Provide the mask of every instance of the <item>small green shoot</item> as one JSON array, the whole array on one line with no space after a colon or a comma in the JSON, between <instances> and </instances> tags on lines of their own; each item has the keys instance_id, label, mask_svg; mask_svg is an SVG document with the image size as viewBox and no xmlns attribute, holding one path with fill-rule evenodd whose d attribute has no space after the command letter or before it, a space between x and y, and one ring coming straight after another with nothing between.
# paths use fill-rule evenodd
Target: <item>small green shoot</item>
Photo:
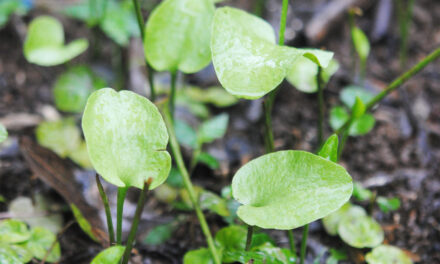
<instances>
[{"instance_id":1,"label":"small green shoot","mask_svg":"<svg viewBox=\"0 0 440 264\"><path fill-rule=\"evenodd\" d=\"M369 264L389 264L393 263L404 264L411 264L413 263L411 259L405 252L398 248L394 246L388 245L381 245L377 247L376 247L370 252L366 255L366 262Z\"/></svg>"},{"instance_id":2,"label":"small green shoot","mask_svg":"<svg viewBox=\"0 0 440 264\"><path fill-rule=\"evenodd\" d=\"M373 197L373 193L369 190L363 187L362 186L360 183L356 182L354 183L353 196L354 198L360 201L365 201L369 200Z\"/></svg>"},{"instance_id":3,"label":"small green shoot","mask_svg":"<svg viewBox=\"0 0 440 264\"><path fill-rule=\"evenodd\" d=\"M32 21L29 26L28 31L24 45L24 55L29 62L42 66L53 66L65 63L84 52L88 46L88 41L85 39L78 39L66 45L64 43L64 32L62 24L59 21L52 17L46 16L40 16Z\"/></svg>"},{"instance_id":4,"label":"small green shoot","mask_svg":"<svg viewBox=\"0 0 440 264\"><path fill-rule=\"evenodd\" d=\"M335 134L333 134L333 135L329 137L322 147L318 154L320 156L324 158L333 162L337 162L338 160L338 147L339 143L338 136Z\"/></svg>"},{"instance_id":5,"label":"small green shoot","mask_svg":"<svg viewBox=\"0 0 440 264\"><path fill-rule=\"evenodd\" d=\"M125 249L125 247L123 246L117 245L108 248L102 251L92 260L91 264L119 264Z\"/></svg>"},{"instance_id":6,"label":"small green shoot","mask_svg":"<svg viewBox=\"0 0 440 264\"><path fill-rule=\"evenodd\" d=\"M394 211L400 208L400 202L399 198L396 197L392 198L378 197L376 201L381 211L382 211L385 213L387 213L391 211Z\"/></svg>"}]
</instances>

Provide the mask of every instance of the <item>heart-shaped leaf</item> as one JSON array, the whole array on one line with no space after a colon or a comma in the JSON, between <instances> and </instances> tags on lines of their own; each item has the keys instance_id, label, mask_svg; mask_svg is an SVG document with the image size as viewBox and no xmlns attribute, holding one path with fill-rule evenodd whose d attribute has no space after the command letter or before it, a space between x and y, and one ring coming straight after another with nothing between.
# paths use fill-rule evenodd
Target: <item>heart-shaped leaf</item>
<instances>
[{"instance_id":1,"label":"heart-shaped leaf","mask_svg":"<svg viewBox=\"0 0 440 264\"><path fill-rule=\"evenodd\" d=\"M24 45L24 55L29 62L44 66L52 66L64 63L74 58L86 50L88 46L88 41L85 39L80 39L73 41L67 45L64 44L64 31L60 22L53 17L45 16L40 16L32 21L29 26L27 36Z\"/></svg>"},{"instance_id":2,"label":"heart-shaped leaf","mask_svg":"<svg viewBox=\"0 0 440 264\"><path fill-rule=\"evenodd\" d=\"M342 218L341 222L338 226L338 233L342 240L349 245L353 247L359 248L363 248L368 247L372 248L378 245L383 241L384 237L384 233L380 225L371 217L366 215L362 216L357 215L355 216L350 216Z\"/></svg>"},{"instance_id":3,"label":"heart-shaped leaf","mask_svg":"<svg viewBox=\"0 0 440 264\"><path fill-rule=\"evenodd\" d=\"M0 223L0 243L16 243L25 241L29 239L31 235L26 224L24 222L17 220L12 219L8 219L1 222Z\"/></svg>"},{"instance_id":4,"label":"heart-shaped leaf","mask_svg":"<svg viewBox=\"0 0 440 264\"><path fill-rule=\"evenodd\" d=\"M46 259L47 262L58 262L61 256L61 251L60 246L58 242L56 242L54 247L51 246L56 240L55 234L48 230L44 228L40 227L36 227L32 229L32 233L30 238L25 244L26 248L33 254L35 258L41 260L45 257L48 250L51 250Z\"/></svg>"},{"instance_id":5,"label":"heart-shaped leaf","mask_svg":"<svg viewBox=\"0 0 440 264\"><path fill-rule=\"evenodd\" d=\"M389 264L393 263L398 264L411 264L413 263L411 259L405 252L398 248L394 246L388 245L380 245L367 254L366 255L366 262L369 264Z\"/></svg>"},{"instance_id":6,"label":"heart-shaped leaf","mask_svg":"<svg viewBox=\"0 0 440 264\"><path fill-rule=\"evenodd\" d=\"M153 68L159 71L168 71L173 72L179 70L185 73L193 73L198 71L208 65L211 59L210 42L211 23L214 15L215 7L211 0L165 0L154 9L146 25L145 34L145 42L144 46L147 59Z\"/></svg>"},{"instance_id":7,"label":"heart-shaped leaf","mask_svg":"<svg viewBox=\"0 0 440 264\"><path fill-rule=\"evenodd\" d=\"M351 85L346 87L341 91L340 95L340 99L348 108L352 109L355 103L357 96L364 104L368 104L368 103L374 96L374 94L361 87Z\"/></svg>"},{"instance_id":8,"label":"heart-shaped leaf","mask_svg":"<svg viewBox=\"0 0 440 264\"><path fill-rule=\"evenodd\" d=\"M375 123L375 117L367 113L353 120L350 126L349 131L349 136L358 136L367 134L374 127ZM338 130L350 117L349 113L344 109L346 108L339 106L335 106L330 111L330 117L329 121L330 125L334 131Z\"/></svg>"},{"instance_id":9,"label":"heart-shaped leaf","mask_svg":"<svg viewBox=\"0 0 440 264\"><path fill-rule=\"evenodd\" d=\"M59 110L68 112L81 113L84 109L89 95L96 90L105 87L105 81L95 75L89 67L85 66L76 66L69 69L58 77L53 90L55 104Z\"/></svg>"},{"instance_id":10,"label":"heart-shaped leaf","mask_svg":"<svg viewBox=\"0 0 440 264\"><path fill-rule=\"evenodd\" d=\"M125 248L124 246L117 245L108 248L102 251L92 260L91 264L118 264L124 252Z\"/></svg>"},{"instance_id":11,"label":"heart-shaped leaf","mask_svg":"<svg viewBox=\"0 0 440 264\"><path fill-rule=\"evenodd\" d=\"M262 19L238 9L227 7L216 9L212 28L211 45L212 57L215 70L218 78L223 87L229 92L235 96L250 99L255 99L263 96L277 87L286 76L288 72L298 58L306 52L291 47L279 46L275 44L275 35L272 27Z\"/></svg>"},{"instance_id":12,"label":"heart-shaped leaf","mask_svg":"<svg viewBox=\"0 0 440 264\"><path fill-rule=\"evenodd\" d=\"M149 178L153 179L149 189L153 189L165 181L170 170L171 162L170 156L166 149L168 141L168 135L164 121L156 106L147 99L129 91L116 92L109 88L104 88L93 93L89 98L83 115L82 126L85 137L90 158L95 169L106 180L119 187L130 186L142 189L145 181Z\"/></svg>"},{"instance_id":13,"label":"heart-shaped leaf","mask_svg":"<svg viewBox=\"0 0 440 264\"><path fill-rule=\"evenodd\" d=\"M352 180L344 168L335 163L313 154L307 152L289 150L268 154L251 161L237 171L233 179L232 184L233 195L235 199L243 204L238 210L238 216L249 225L255 225L263 228L286 229L292 229L306 224L323 217L339 208L350 198L352 191Z\"/></svg>"}]
</instances>

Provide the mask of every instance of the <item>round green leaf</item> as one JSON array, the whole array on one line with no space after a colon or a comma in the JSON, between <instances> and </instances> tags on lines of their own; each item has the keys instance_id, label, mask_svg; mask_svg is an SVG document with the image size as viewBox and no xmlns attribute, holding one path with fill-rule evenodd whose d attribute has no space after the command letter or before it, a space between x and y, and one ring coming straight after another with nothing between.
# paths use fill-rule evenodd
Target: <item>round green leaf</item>
<instances>
[{"instance_id":1,"label":"round green leaf","mask_svg":"<svg viewBox=\"0 0 440 264\"><path fill-rule=\"evenodd\" d=\"M30 239L25 243L25 247L33 254L35 258L41 260L45 257L47 252L51 247L53 243L56 239L56 235L47 229L40 227L36 227L32 229L32 233ZM51 250L49 254L46 259L46 262L58 262L61 256L61 251L60 246L57 241L55 245Z\"/></svg>"},{"instance_id":2,"label":"round green leaf","mask_svg":"<svg viewBox=\"0 0 440 264\"><path fill-rule=\"evenodd\" d=\"M344 217L340 223L338 227L338 231L339 235L344 242L353 247L360 248L370 247L370 248L374 247L378 245L383 241L384 237L384 233L380 225L371 217L366 215L362 216L357 215L353 216Z\"/></svg>"},{"instance_id":3,"label":"round green leaf","mask_svg":"<svg viewBox=\"0 0 440 264\"><path fill-rule=\"evenodd\" d=\"M60 22L54 18L47 16L40 16L32 21L29 26L27 36L24 45L24 55L29 62L44 66L52 66L64 63L74 58L86 50L88 46L88 41L85 39L80 39L73 41L67 45L64 45L64 31Z\"/></svg>"},{"instance_id":4,"label":"round green leaf","mask_svg":"<svg viewBox=\"0 0 440 264\"><path fill-rule=\"evenodd\" d=\"M411 264L413 263L410 257L404 252L400 249L394 246L386 245L380 245L374 249L366 255L366 262L369 264Z\"/></svg>"},{"instance_id":5,"label":"round green leaf","mask_svg":"<svg viewBox=\"0 0 440 264\"><path fill-rule=\"evenodd\" d=\"M223 87L230 93L239 97L250 99L255 99L263 96L278 86L286 76L288 72L295 62L304 52L294 48L275 45L275 35L272 27L262 19L238 9L227 7L216 9L212 28L211 45L212 57L215 70L218 78Z\"/></svg>"},{"instance_id":6,"label":"round green leaf","mask_svg":"<svg viewBox=\"0 0 440 264\"><path fill-rule=\"evenodd\" d=\"M331 235L336 235L338 231L338 227L344 217L349 217L365 216L366 212L362 207L354 205L350 203L346 203L346 204L336 211L328 215L322 219L323 225L326 231Z\"/></svg>"},{"instance_id":7,"label":"round green leaf","mask_svg":"<svg viewBox=\"0 0 440 264\"><path fill-rule=\"evenodd\" d=\"M109 182L120 187L131 186L143 189L144 181L153 178L149 189L153 189L165 181L170 170L171 162L170 156L166 149L168 141L168 136L165 124L156 106L147 99L129 91L116 92L109 88L104 88L93 93L89 98L83 115L82 126L91 162L98 173Z\"/></svg>"},{"instance_id":8,"label":"round green leaf","mask_svg":"<svg viewBox=\"0 0 440 264\"><path fill-rule=\"evenodd\" d=\"M200 249L188 251L184 256L183 263L186 264L196 264L194 263L201 264L214 264L214 262L211 256L210 251L206 248L200 248Z\"/></svg>"},{"instance_id":9,"label":"round green leaf","mask_svg":"<svg viewBox=\"0 0 440 264\"><path fill-rule=\"evenodd\" d=\"M53 90L55 104L59 110L69 112L80 113L83 111L87 101L88 96L94 91L99 89L105 87L105 82L94 74L88 66L75 66L65 72L58 77Z\"/></svg>"},{"instance_id":10,"label":"round green leaf","mask_svg":"<svg viewBox=\"0 0 440 264\"><path fill-rule=\"evenodd\" d=\"M345 108L340 106L336 106L331 108L330 113L329 121L331 128L335 131L343 126L345 122L349 119L349 114L345 109Z\"/></svg>"},{"instance_id":11,"label":"round green leaf","mask_svg":"<svg viewBox=\"0 0 440 264\"><path fill-rule=\"evenodd\" d=\"M16 243L25 241L29 239L31 235L31 234L27 226L24 222L17 220L12 219L8 219L1 222L0 223L0 243Z\"/></svg>"},{"instance_id":12,"label":"round green leaf","mask_svg":"<svg viewBox=\"0 0 440 264\"><path fill-rule=\"evenodd\" d=\"M24 262L17 254L17 252L11 248L11 245L7 244L1 244L0 242L0 264L23 264Z\"/></svg>"},{"instance_id":13,"label":"round green leaf","mask_svg":"<svg viewBox=\"0 0 440 264\"><path fill-rule=\"evenodd\" d=\"M367 113L358 118L354 120L349 129L349 135L351 136L355 136L364 135L368 133L374 127L375 123L375 119L372 115Z\"/></svg>"},{"instance_id":14,"label":"round green leaf","mask_svg":"<svg viewBox=\"0 0 440 264\"><path fill-rule=\"evenodd\" d=\"M179 70L185 73L193 73L198 71L208 65L211 59L210 42L211 23L214 15L215 7L211 0L166 0L159 4L152 13L146 25L145 34L145 53L148 61L155 70L162 71L168 71L173 72Z\"/></svg>"},{"instance_id":15,"label":"round green leaf","mask_svg":"<svg viewBox=\"0 0 440 264\"><path fill-rule=\"evenodd\" d=\"M245 250L246 241L247 235L247 229L242 226L233 225L223 228L216 233L215 238L216 242L223 247L224 250L231 251L241 251Z\"/></svg>"},{"instance_id":16,"label":"round green leaf","mask_svg":"<svg viewBox=\"0 0 440 264\"><path fill-rule=\"evenodd\" d=\"M118 264L124 252L125 248L124 246L116 245L118 246L113 246L106 249L102 251L92 260L91 264Z\"/></svg>"},{"instance_id":17,"label":"round green leaf","mask_svg":"<svg viewBox=\"0 0 440 264\"><path fill-rule=\"evenodd\" d=\"M8 133L5 127L0 123L0 143L4 142L7 138L8 137Z\"/></svg>"},{"instance_id":18,"label":"round green leaf","mask_svg":"<svg viewBox=\"0 0 440 264\"><path fill-rule=\"evenodd\" d=\"M350 85L346 87L341 91L340 95L340 99L347 107L351 109L354 105L357 97L365 104L369 104L368 103L374 96L374 94L368 91L362 87Z\"/></svg>"},{"instance_id":19,"label":"round green leaf","mask_svg":"<svg viewBox=\"0 0 440 264\"><path fill-rule=\"evenodd\" d=\"M339 208L350 198L353 186L351 177L342 166L316 155L306 152L289 150L268 154L251 161L237 171L233 179L232 184L233 195L235 199L243 204L238 210L238 216L249 225L255 225L263 228L286 229L291 229L302 226L323 217Z\"/></svg>"}]
</instances>

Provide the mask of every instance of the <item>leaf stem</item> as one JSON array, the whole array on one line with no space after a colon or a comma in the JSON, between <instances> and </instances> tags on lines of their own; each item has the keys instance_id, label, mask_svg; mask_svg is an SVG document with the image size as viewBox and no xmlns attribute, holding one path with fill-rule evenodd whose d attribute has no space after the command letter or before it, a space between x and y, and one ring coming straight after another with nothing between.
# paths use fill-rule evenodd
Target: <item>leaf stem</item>
<instances>
[{"instance_id":1,"label":"leaf stem","mask_svg":"<svg viewBox=\"0 0 440 264\"><path fill-rule=\"evenodd\" d=\"M133 2L134 7L140 32L142 40L143 45L144 44L145 38L145 32L144 28L145 24L143 16L141 10L139 2L139 0L132 0ZM151 101L155 102L154 101L156 100L156 96L154 84L154 71L151 66L146 59L146 54L145 56L145 61L146 65L149 84L150 88L150 91Z\"/></svg>"},{"instance_id":2,"label":"leaf stem","mask_svg":"<svg viewBox=\"0 0 440 264\"><path fill-rule=\"evenodd\" d=\"M144 185L138 201L136 209L131 228L127 241L123 256L122 263L123 264L127 264L130 258L131 251L135 239L138 226L144 206L145 205L146 197L148 193L149 187L152 181L152 178L149 178L148 180L144 182Z\"/></svg>"},{"instance_id":3,"label":"leaf stem","mask_svg":"<svg viewBox=\"0 0 440 264\"><path fill-rule=\"evenodd\" d=\"M169 103L169 109L171 116L171 117L174 122L175 106L176 89L177 77L177 71L172 71L174 72L170 72L171 78L170 96Z\"/></svg>"},{"instance_id":4,"label":"leaf stem","mask_svg":"<svg viewBox=\"0 0 440 264\"><path fill-rule=\"evenodd\" d=\"M287 230L287 231L289 242L291 252L295 258L295 262L296 261L297 255L295 243L294 237L293 230Z\"/></svg>"},{"instance_id":5,"label":"leaf stem","mask_svg":"<svg viewBox=\"0 0 440 264\"><path fill-rule=\"evenodd\" d=\"M279 39L278 44L281 46L285 45L284 44L284 37L286 25L288 8L288 0L283 0L282 5L281 15L280 22L279 35Z\"/></svg>"},{"instance_id":6,"label":"leaf stem","mask_svg":"<svg viewBox=\"0 0 440 264\"><path fill-rule=\"evenodd\" d=\"M109 205L108 198L103 187L98 174L96 174L96 181L100 196L104 206L106 217L110 244L111 247L115 242L115 237L113 224Z\"/></svg>"},{"instance_id":7,"label":"leaf stem","mask_svg":"<svg viewBox=\"0 0 440 264\"><path fill-rule=\"evenodd\" d=\"M322 79L322 67L318 65L318 70L316 78L317 82L318 94L318 108L319 112L318 125L318 151L323 143L324 138L323 133L323 127L325 115L325 111L324 96L323 91L324 89Z\"/></svg>"},{"instance_id":8,"label":"leaf stem","mask_svg":"<svg viewBox=\"0 0 440 264\"><path fill-rule=\"evenodd\" d=\"M252 242L252 238L254 229L254 227L250 225L248 225L247 233L247 237L246 242L245 251L249 251L251 247Z\"/></svg>"},{"instance_id":9,"label":"leaf stem","mask_svg":"<svg viewBox=\"0 0 440 264\"><path fill-rule=\"evenodd\" d=\"M164 120L166 124L170 139L170 146L177 166L182 176L186 190L188 191L190 199L196 212L201 227L206 239L207 243L215 264L221 264L221 259L217 252L212 235L210 231L204 215L202 211L199 206L198 199L195 193L194 188L190 179L189 174L184 163L180 148L174 130L173 124L169 110L169 108L165 103L165 106L161 108L163 113Z\"/></svg>"},{"instance_id":10,"label":"leaf stem","mask_svg":"<svg viewBox=\"0 0 440 264\"><path fill-rule=\"evenodd\" d=\"M304 262L306 254L307 240L308 238L309 224L308 224L304 226L302 239L301 243L300 254L300 264L304 264Z\"/></svg>"},{"instance_id":11,"label":"leaf stem","mask_svg":"<svg viewBox=\"0 0 440 264\"><path fill-rule=\"evenodd\" d=\"M128 188L129 187L118 187L117 200L117 218L116 237L116 241L117 245L121 245L122 243L122 228L123 208L124 202Z\"/></svg>"},{"instance_id":12,"label":"leaf stem","mask_svg":"<svg viewBox=\"0 0 440 264\"><path fill-rule=\"evenodd\" d=\"M404 83L412 77L423 69L430 63L440 57L440 46L424 58L418 63L410 69L398 77L390 84L383 90L379 93L366 104L366 111L370 110L385 97ZM339 129L334 132L339 135L343 133L350 125L352 119L352 115Z\"/></svg>"}]
</instances>

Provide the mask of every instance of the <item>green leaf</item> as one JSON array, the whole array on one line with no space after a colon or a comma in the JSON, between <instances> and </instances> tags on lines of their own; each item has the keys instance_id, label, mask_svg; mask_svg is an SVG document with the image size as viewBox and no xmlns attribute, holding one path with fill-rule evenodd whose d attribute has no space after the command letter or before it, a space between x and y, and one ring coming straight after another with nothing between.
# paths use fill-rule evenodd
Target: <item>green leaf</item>
<instances>
[{"instance_id":1,"label":"green leaf","mask_svg":"<svg viewBox=\"0 0 440 264\"><path fill-rule=\"evenodd\" d=\"M228 107L238 103L239 99L227 92L221 87L216 87L218 86L211 87L204 89L197 87L192 86L192 87L185 88L185 94L193 100L199 102L207 104L212 104L217 107Z\"/></svg>"},{"instance_id":2,"label":"green leaf","mask_svg":"<svg viewBox=\"0 0 440 264\"><path fill-rule=\"evenodd\" d=\"M211 59L210 44L210 39L211 25L214 14L215 7L211 0L165 0L154 9L146 25L145 34L145 42L144 46L147 59L151 66L158 71L168 71L173 72L179 70L185 73L193 73L198 71L208 65Z\"/></svg>"},{"instance_id":3,"label":"green leaf","mask_svg":"<svg viewBox=\"0 0 440 264\"><path fill-rule=\"evenodd\" d=\"M394 246L388 245L380 245L372 250L372 251L366 254L366 262L369 264L389 264L393 263L400 264L411 264L413 263L411 259L405 252L398 248Z\"/></svg>"},{"instance_id":4,"label":"green leaf","mask_svg":"<svg viewBox=\"0 0 440 264\"><path fill-rule=\"evenodd\" d=\"M341 91L340 95L340 99L348 108L352 109L355 103L357 96L364 104L368 104L370 100L374 97L374 94L368 91L362 87L350 85L346 87Z\"/></svg>"},{"instance_id":5,"label":"green leaf","mask_svg":"<svg viewBox=\"0 0 440 264\"><path fill-rule=\"evenodd\" d=\"M342 240L349 245L353 247L359 248L363 248L368 247L372 248L378 245L383 241L384 237L384 233L380 225L370 216L365 215L363 216L352 216L344 217L341 221L338 227L338 233Z\"/></svg>"},{"instance_id":6,"label":"green leaf","mask_svg":"<svg viewBox=\"0 0 440 264\"><path fill-rule=\"evenodd\" d=\"M360 98L358 97L356 97L355 102L352 108L352 118L356 119L359 118L365 114L366 108L364 104Z\"/></svg>"},{"instance_id":7,"label":"green leaf","mask_svg":"<svg viewBox=\"0 0 440 264\"><path fill-rule=\"evenodd\" d=\"M329 251L330 253L330 257L326 260L326 264L336 264L340 261L342 260L346 260L348 259L347 254L345 251L341 250L334 249L330 249Z\"/></svg>"},{"instance_id":8,"label":"green leaf","mask_svg":"<svg viewBox=\"0 0 440 264\"><path fill-rule=\"evenodd\" d=\"M349 203L344 204L341 208L334 212L328 215L322 219L323 225L327 233L331 235L337 235L339 225L344 217L354 217L365 216L366 212L362 207L354 205L348 202Z\"/></svg>"},{"instance_id":9,"label":"green leaf","mask_svg":"<svg viewBox=\"0 0 440 264\"><path fill-rule=\"evenodd\" d=\"M370 44L368 39L364 32L359 28L358 27L354 27L351 32L354 45L354 47L359 56L362 61L366 60L369 54L370 50Z\"/></svg>"},{"instance_id":10,"label":"green leaf","mask_svg":"<svg viewBox=\"0 0 440 264\"><path fill-rule=\"evenodd\" d=\"M201 264L214 264L214 262L211 256L210 251L206 248L199 248L201 249L193 250L189 251L185 253L183 261L184 264L196 264L194 263Z\"/></svg>"},{"instance_id":11,"label":"green leaf","mask_svg":"<svg viewBox=\"0 0 440 264\"><path fill-rule=\"evenodd\" d=\"M230 93L238 97L250 99L256 99L261 97L273 90L281 83L295 62L304 52L294 48L275 45L275 35L272 27L262 19L258 17L241 10L229 7L223 7L216 10L212 27L211 48L214 67L218 78L223 87Z\"/></svg>"},{"instance_id":12,"label":"green leaf","mask_svg":"<svg viewBox=\"0 0 440 264\"><path fill-rule=\"evenodd\" d=\"M229 115L225 113L218 115L213 118L203 122L200 127L199 130L198 139L199 143L210 143L216 139L222 138L226 132L229 119Z\"/></svg>"},{"instance_id":13,"label":"green leaf","mask_svg":"<svg viewBox=\"0 0 440 264\"><path fill-rule=\"evenodd\" d=\"M7 244L1 244L0 242L0 264L23 264L24 262L17 254L17 252L11 248L11 245Z\"/></svg>"},{"instance_id":14,"label":"green leaf","mask_svg":"<svg viewBox=\"0 0 440 264\"><path fill-rule=\"evenodd\" d=\"M220 165L216 158L209 154L210 153L203 152L199 154L197 158L198 162L202 163L206 165L210 168L214 170L218 169L220 166Z\"/></svg>"},{"instance_id":15,"label":"green leaf","mask_svg":"<svg viewBox=\"0 0 440 264\"><path fill-rule=\"evenodd\" d=\"M55 103L58 109L62 111L77 113L81 113L84 109L89 95L96 90L105 87L105 81L95 75L89 67L85 66L76 66L69 69L57 78L53 91Z\"/></svg>"},{"instance_id":16,"label":"green leaf","mask_svg":"<svg viewBox=\"0 0 440 264\"><path fill-rule=\"evenodd\" d=\"M26 263L30 262L33 257L33 255L24 245L18 244L13 244L9 245L10 249L14 251L15 254L13 255L16 255L22 263ZM1 248L4 245L0 245ZM0 259L0 263L4 263L1 261ZM7 263L9 263L8 261Z\"/></svg>"},{"instance_id":17,"label":"green leaf","mask_svg":"<svg viewBox=\"0 0 440 264\"><path fill-rule=\"evenodd\" d=\"M172 234L176 228L176 225L173 223L168 223L166 224L162 224L155 227L149 231L143 242L148 245L152 245L154 246L162 244L166 241L171 238Z\"/></svg>"},{"instance_id":18,"label":"green leaf","mask_svg":"<svg viewBox=\"0 0 440 264\"><path fill-rule=\"evenodd\" d=\"M50 231L44 228L40 227L36 227L32 229L32 233L30 238L25 244L26 248L33 254L36 259L42 260L45 256L47 252L51 247L56 240L56 236ZM46 259L46 262L59 262L61 255L61 251L60 246L58 242L56 242L55 245L50 252Z\"/></svg>"},{"instance_id":19,"label":"green leaf","mask_svg":"<svg viewBox=\"0 0 440 264\"><path fill-rule=\"evenodd\" d=\"M82 126L85 137L90 158L95 169L105 180L119 187L131 186L143 189L144 181L153 178L150 189L154 189L165 181L169 173L171 162L170 156L166 149L168 141L168 136L165 124L156 106L147 99L129 91L116 92L109 88L104 88L93 93L89 98L83 115Z\"/></svg>"},{"instance_id":20,"label":"green leaf","mask_svg":"<svg viewBox=\"0 0 440 264\"><path fill-rule=\"evenodd\" d=\"M67 157L70 153L74 151L80 147L81 141L80 131L76 126L73 118L60 119L62 120L43 122L39 124L36 130L36 137L39 144L45 147L50 149L63 158Z\"/></svg>"},{"instance_id":21,"label":"green leaf","mask_svg":"<svg viewBox=\"0 0 440 264\"><path fill-rule=\"evenodd\" d=\"M377 200L380 210L386 213L390 211L394 211L400 208L400 200L396 197L392 198L378 197Z\"/></svg>"},{"instance_id":22,"label":"green leaf","mask_svg":"<svg viewBox=\"0 0 440 264\"><path fill-rule=\"evenodd\" d=\"M161 202L170 203L174 202L178 196L178 190L170 186L169 184L165 183L156 188L154 191L155 198Z\"/></svg>"},{"instance_id":23,"label":"green leaf","mask_svg":"<svg viewBox=\"0 0 440 264\"><path fill-rule=\"evenodd\" d=\"M372 115L367 113L358 118L354 120L349 129L349 135L352 136L357 136L364 135L371 131L374 127L375 123L375 119Z\"/></svg>"},{"instance_id":24,"label":"green leaf","mask_svg":"<svg viewBox=\"0 0 440 264\"><path fill-rule=\"evenodd\" d=\"M124 252L125 248L124 246L117 245L108 248L102 251L92 260L91 264L118 264Z\"/></svg>"},{"instance_id":25,"label":"green leaf","mask_svg":"<svg viewBox=\"0 0 440 264\"><path fill-rule=\"evenodd\" d=\"M4 142L7 138L8 136L8 132L4 126L0 123L0 143Z\"/></svg>"},{"instance_id":26,"label":"green leaf","mask_svg":"<svg viewBox=\"0 0 440 264\"><path fill-rule=\"evenodd\" d=\"M215 193L204 190L200 192L199 197L199 202L201 209L207 209L221 216L225 217L230 215L227 205L226 201L216 194Z\"/></svg>"},{"instance_id":27,"label":"green leaf","mask_svg":"<svg viewBox=\"0 0 440 264\"><path fill-rule=\"evenodd\" d=\"M272 259L269 258L269 263L276 263L291 264L295 264L296 262L296 258L291 254L290 250L282 249L273 245L273 244L269 243L265 243L254 249L252 250L255 251L263 252L268 256L274 258Z\"/></svg>"},{"instance_id":28,"label":"green leaf","mask_svg":"<svg viewBox=\"0 0 440 264\"><path fill-rule=\"evenodd\" d=\"M175 188L184 188L184 184L182 175L181 175L179 170L175 167L172 167L169 173L169 175L166 181L166 183Z\"/></svg>"},{"instance_id":29,"label":"green leaf","mask_svg":"<svg viewBox=\"0 0 440 264\"><path fill-rule=\"evenodd\" d=\"M345 108L340 106L336 106L331 108L330 113L329 121L331 128L335 131L342 127L344 124L349 118L349 114L345 109Z\"/></svg>"},{"instance_id":30,"label":"green leaf","mask_svg":"<svg viewBox=\"0 0 440 264\"><path fill-rule=\"evenodd\" d=\"M313 62L317 65L323 67L321 68L325 68L328 67L333 57L334 53L332 52L318 49L302 48L301 51L303 51L303 56L307 58Z\"/></svg>"},{"instance_id":31,"label":"green leaf","mask_svg":"<svg viewBox=\"0 0 440 264\"><path fill-rule=\"evenodd\" d=\"M29 239L31 235L31 234L27 226L24 222L18 220L12 219L8 219L0 222L0 243L17 243L25 241Z\"/></svg>"},{"instance_id":32,"label":"green leaf","mask_svg":"<svg viewBox=\"0 0 440 264\"><path fill-rule=\"evenodd\" d=\"M249 225L255 225L263 228L286 229L291 229L302 226L323 217L339 208L350 198L352 191L352 180L344 168L337 164L313 154L302 151L281 151L268 154L253 160L238 170L233 179L232 184L233 195L236 200L243 204L238 210L238 216Z\"/></svg>"},{"instance_id":33,"label":"green leaf","mask_svg":"<svg viewBox=\"0 0 440 264\"><path fill-rule=\"evenodd\" d=\"M88 169L92 169L93 167L92 163L91 163L85 142L81 140L81 142L77 148L69 153L68 157L76 163L82 167Z\"/></svg>"},{"instance_id":34,"label":"green leaf","mask_svg":"<svg viewBox=\"0 0 440 264\"><path fill-rule=\"evenodd\" d=\"M60 22L53 17L45 16L40 16L32 21L29 26L27 36L24 45L24 55L29 62L37 64L41 66L55 66L67 62L80 54L86 50L88 46L88 41L85 39L80 39L73 41L67 45L64 45L64 31Z\"/></svg>"},{"instance_id":35,"label":"green leaf","mask_svg":"<svg viewBox=\"0 0 440 264\"><path fill-rule=\"evenodd\" d=\"M235 225L231 225L223 228L218 231L215 236L215 240L224 250L229 251L241 251L245 250L246 241L247 237L247 229L242 226Z\"/></svg>"},{"instance_id":36,"label":"green leaf","mask_svg":"<svg viewBox=\"0 0 440 264\"><path fill-rule=\"evenodd\" d=\"M257 251L225 251L223 254L222 262L227 263L233 263L237 262L245 264L249 263L258 264L283 264L283 262L266 253L267 252Z\"/></svg>"},{"instance_id":37,"label":"green leaf","mask_svg":"<svg viewBox=\"0 0 440 264\"><path fill-rule=\"evenodd\" d=\"M203 103L201 103L197 101L195 101L189 97L183 92L179 92L182 90L178 90L176 96L176 105L187 108L189 112L198 117L204 119L208 118L210 114L210 111L208 107Z\"/></svg>"},{"instance_id":38,"label":"green leaf","mask_svg":"<svg viewBox=\"0 0 440 264\"><path fill-rule=\"evenodd\" d=\"M175 126L174 126L177 139L180 144L193 149L197 148L197 134L195 130L189 125L184 121L179 119L176 119L174 123Z\"/></svg>"},{"instance_id":39,"label":"green leaf","mask_svg":"<svg viewBox=\"0 0 440 264\"><path fill-rule=\"evenodd\" d=\"M290 70L287 76L287 80L297 89L303 92L310 93L315 93L318 89L317 82L318 66L316 63L309 59L304 55L304 57L299 58ZM334 73L339 69L339 63L334 59L332 59L327 67L322 69L321 75L322 81L322 85L326 84Z\"/></svg>"},{"instance_id":40,"label":"green leaf","mask_svg":"<svg viewBox=\"0 0 440 264\"><path fill-rule=\"evenodd\" d=\"M78 208L78 207L72 203L71 202L70 207L75 218L75 219L82 230L93 240L97 242L99 242L99 241L93 233L92 231L92 227L91 225Z\"/></svg>"},{"instance_id":41,"label":"green leaf","mask_svg":"<svg viewBox=\"0 0 440 264\"><path fill-rule=\"evenodd\" d=\"M362 186L360 183L356 182L354 182L353 197L360 201L364 201L369 200L371 199L373 195L371 191L363 187Z\"/></svg>"},{"instance_id":42,"label":"green leaf","mask_svg":"<svg viewBox=\"0 0 440 264\"><path fill-rule=\"evenodd\" d=\"M334 134L328 138L320 150L318 154L320 156L324 158L333 162L337 162L338 156L338 145L339 143L337 134Z\"/></svg>"}]
</instances>

